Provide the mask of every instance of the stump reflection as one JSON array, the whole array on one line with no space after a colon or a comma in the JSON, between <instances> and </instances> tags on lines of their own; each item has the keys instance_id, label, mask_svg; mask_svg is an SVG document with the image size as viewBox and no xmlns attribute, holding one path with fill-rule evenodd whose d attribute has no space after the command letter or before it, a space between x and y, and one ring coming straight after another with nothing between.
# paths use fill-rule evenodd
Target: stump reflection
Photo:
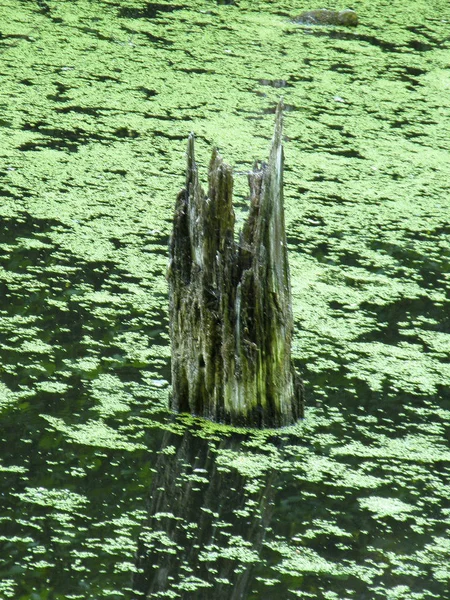
<instances>
[{"instance_id":1,"label":"stump reflection","mask_svg":"<svg viewBox=\"0 0 450 600\"><path fill-rule=\"evenodd\" d=\"M247 597L254 575L255 568L263 566L260 555L267 529L272 516L276 474L272 468L260 473L252 483L237 470L225 467L218 459L219 455L242 457L240 440L234 438L222 440L215 446L186 431L182 437L169 433L165 436L156 469L155 479L148 503L148 522L140 534L136 563L137 571L133 582L134 598L178 597L199 600L234 600Z\"/></svg>"}]
</instances>

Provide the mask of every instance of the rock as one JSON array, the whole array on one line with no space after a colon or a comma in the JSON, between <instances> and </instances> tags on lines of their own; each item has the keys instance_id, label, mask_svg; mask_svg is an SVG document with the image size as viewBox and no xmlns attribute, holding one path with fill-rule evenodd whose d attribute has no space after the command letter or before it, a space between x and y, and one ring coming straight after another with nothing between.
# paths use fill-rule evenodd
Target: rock
<instances>
[{"instance_id":1,"label":"rock","mask_svg":"<svg viewBox=\"0 0 450 600\"><path fill-rule=\"evenodd\" d=\"M292 19L297 23L313 25L327 25L350 26L356 26L358 23L358 17L355 11L348 9L340 11L336 11L325 9L317 9L313 10L305 11Z\"/></svg>"}]
</instances>

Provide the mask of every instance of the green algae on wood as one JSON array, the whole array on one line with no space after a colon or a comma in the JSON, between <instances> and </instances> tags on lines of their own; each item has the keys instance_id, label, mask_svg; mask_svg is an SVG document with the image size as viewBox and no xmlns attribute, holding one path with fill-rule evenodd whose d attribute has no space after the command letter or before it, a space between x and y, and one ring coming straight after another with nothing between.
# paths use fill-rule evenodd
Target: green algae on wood
<instances>
[{"instance_id":1,"label":"green algae on wood","mask_svg":"<svg viewBox=\"0 0 450 600\"><path fill-rule=\"evenodd\" d=\"M172 347L172 407L181 412L187 412L228 423L264 427L276 427L291 424L302 416L302 386L291 361L293 327L290 281L284 220L283 191L282 104L277 109L276 123L269 163L257 163L249 176L251 202L249 214L237 243L234 238L234 213L232 203L233 177L231 169L214 149L209 168L209 193L205 195L199 183L194 154L194 138L192 133L188 140L186 188L178 195L170 244L169 285L170 309L170 328Z\"/></svg>"}]
</instances>

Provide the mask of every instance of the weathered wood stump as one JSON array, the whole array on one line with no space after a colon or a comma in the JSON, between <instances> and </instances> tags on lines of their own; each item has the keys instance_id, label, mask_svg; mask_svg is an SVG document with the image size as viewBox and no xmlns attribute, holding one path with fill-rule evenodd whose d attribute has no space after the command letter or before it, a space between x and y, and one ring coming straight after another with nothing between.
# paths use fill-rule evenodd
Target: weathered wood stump
<instances>
[{"instance_id":1,"label":"weathered wood stump","mask_svg":"<svg viewBox=\"0 0 450 600\"><path fill-rule=\"evenodd\" d=\"M169 251L170 259L168 272L170 311L170 332L172 348L172 408L227 423L261 427L276 427L293 423L303 415L302 383L294 369L291 358L293 320L283 202L282 106L277 109L275 130L268 164L256 163L249 177L251 203L249 215L237 242L234 235L235 217L232 204L233 177L231 169L214 149L209 167L209 189L207 197L199 184L194 154L194 136L190 134L188 142L186 187L178 194Z\"/></svg>"}]
</instances>

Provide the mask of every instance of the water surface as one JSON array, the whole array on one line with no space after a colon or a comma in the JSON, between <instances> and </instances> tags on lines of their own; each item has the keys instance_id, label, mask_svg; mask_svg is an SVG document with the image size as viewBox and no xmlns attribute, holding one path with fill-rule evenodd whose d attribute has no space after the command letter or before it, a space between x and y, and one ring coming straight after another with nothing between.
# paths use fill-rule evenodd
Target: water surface
<instances>
[{"instance_id":1,"label":"water surface","mask_svg":"<svg viewBox=\"0 0 450 600\"><path fill-rule=\"evenodd\" d=\"M361 24L355 29L299 26L290 19L311 6L303 2L240 1L237 5L200 0L185 5L128 0L121 2L3 0L0 10L0 249L1 568L0 597L17 600L174 598L374 600L450 598L450 456L449 179L449 10L447 2L354 2ZM305 379L308 406L305 420L289 429L264 432L236 430L170 414L166 267L168 238L176 193L183 184L186 135L195 130L200 168L205 170L213 144L236 169L236 206L243 212L246 200L246 173L255 159L267 158L275 108L281 94L285 101L286 213L296 327L294 358Z\"/></svg>"}]
</instances>

